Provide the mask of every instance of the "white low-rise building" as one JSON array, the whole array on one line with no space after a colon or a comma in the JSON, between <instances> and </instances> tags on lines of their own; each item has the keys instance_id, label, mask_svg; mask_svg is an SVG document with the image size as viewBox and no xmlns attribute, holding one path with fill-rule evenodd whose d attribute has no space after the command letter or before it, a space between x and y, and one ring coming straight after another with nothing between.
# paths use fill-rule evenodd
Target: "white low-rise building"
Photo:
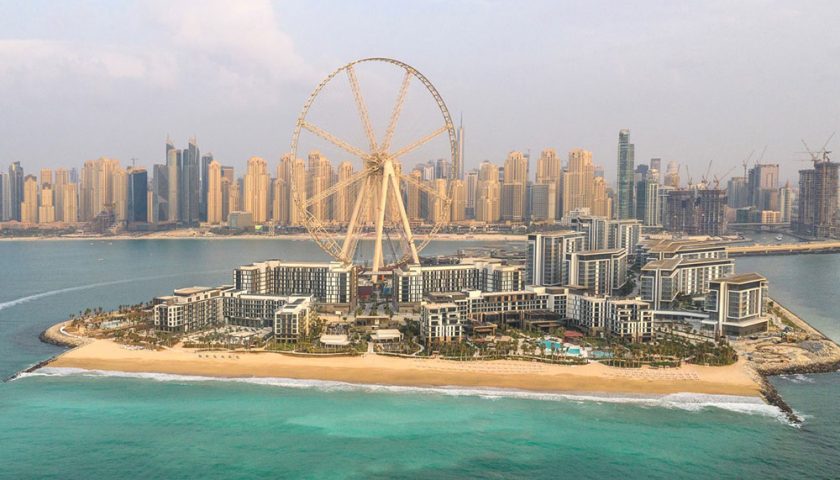
<instances>
[{"instance_id":1,"label":"white low-rise building","mask_svg":"<svg viewBox=\"0 0 840 480\"><path fill-rule=\"evenodd\" d=\"M357 284L356 271L352 265L345 265L340 262L285 262L278 260L270 260L236 268L233 275L235 289L249 294L270 295L312 295L319 303L335 305L347 305L354 302Z\"/></svg>"},{"instance_id":2,"label":"white low-rise building","mask_svg":"<svg viewBox=\"0 0 840 480\"><path fill-rule=\"evenodd\" d=\"M224 324L223 307L223 288L201 287L196 286L174 290L173 295L157 297L153 300L154 324L156 329L168 331L188 332L205 328L211 325Z\"/></svg>"},{"instance_id":3,"label":"white low-rise building","mask_svg":"<svg viewBox=\"0 0 840 480\"><path fill-rule=\"evenodd\" d=\"M453 303L424 303L421 307L421 338L424 342L429 343L460 341L464 338L465 330L464 320L458 310L458 306Z\"/></svg>"},{"instance_id":4,"label":"white low-rise building","mask_svg":"<svg viewBox=\"0 0 840 480\"><path fill-rule=\"evenodd\" d=\"M394 270L393 277L394 294L396 303L419 303L430 293L469 290L478 290L488 292L517 290L524 287L525 275L523 266L505 264L502 260L492 259L465 258L455 265L430 265L424 266L413 264Z\"/></svg>"},{"instance_id":5,"label":"white low-rise building","mask_svg":"<svg viewBox=\"0 0 840 480\"><path fill-rule=\"evenodd\" d=\"M757 273L746 273L737 275L732 275L711 281L705 304L705 311L709 313L710 317L708 321L704 322L715 329L716 334L741 336L766 331L769 322L766 314L767 278Z\"/></svg>"},{"instance_id":6,"label":"white low-rise building","mask_svg":"<svg viewBox=\"0 0 840 480\"><path fill-rule=\"evenodd\" d=\"M296 343L303 337L309 334L313 315L312 306L313 298L306 296L299 297L289 297L287 302L279 309L274 313L274 333L276 341L286 343Z\"/></svg>"}]
</instances>

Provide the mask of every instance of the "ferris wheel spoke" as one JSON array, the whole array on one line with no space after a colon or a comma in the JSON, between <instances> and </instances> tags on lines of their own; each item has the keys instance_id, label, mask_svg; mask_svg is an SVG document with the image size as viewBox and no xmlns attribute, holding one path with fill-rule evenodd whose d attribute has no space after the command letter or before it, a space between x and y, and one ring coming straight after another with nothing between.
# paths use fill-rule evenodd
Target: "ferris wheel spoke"
<instances>
[{"instance_id":1,"label":"ferris wheel spoke","mask_svg":"<svg viewBox=\"0 0 840 480\"><path fill-rule=\"evenodd\" d=\"M447 206L451 201L451 199L445 195L441 193L436 189L414 178L409 175L403 174L399 174L400 178L410 184L432 196L436 199L444 202Z\"/></svg>"},{"instance_id":2,"label":"ferris wheel spoke","mask_svg":"<svg viewBox=\"0 0 840 480\"><path fill-rule=\"evenodd\" d=\"M354 146L319 127L310 123L303 121L301 123L301 127L326 140L338 147L362 159L366 159L370 156L359 148Z\"/></svg>"},{"instance_id":3,"label":"ferris wheel spoke","mask_svg":"<svg viewBox=\"0 0 840 480\"><path fill-rule=\"evenodd\" d=\"M307 208L320 202L335 194L345 188L348 188L354 184L367 177L373 169L369 168L358 172L351 176L330 186L330 187L307 199L303 203L304 207Z\"/></svg>"},{"instance_id":4,"label":"ferris wheel spoke","mask_svg":"<svg viewBox=\"0 0 840 480\"><path fill-rule=\"evenodd\" d=\"M399 93L391 115L388 127L381 147L383 151L387 151L390 147L390 146L402 108L404 104L406 95L413 75L411 71L407 69L403 79Z\"/></svg>"},{"instance_id":5,"label":"ferris wheel spoke","mask_svg":"<svg viewBox=\"0 0 840 480\"><path fill-rule=\"evenodd\" d=\"M354 67L351 65L345 70L353 93L358 112L362 121L365 132L369 142L370 151L374 153L377 149L377 144L376 137L374 133L364 99L356 76Z\"/></svg>"},{"instance_id":6,"label":"ferris wheel spoke","mask_svg":"<svg viewBox=\"0 0 840 480\"><path fill-rule=\"evenodd\" d=\"M402 148L391 155L392 158L398 158L407 154L417 149L423 145L429 142L435 138L448 130L448 127L445 125L413 143Z\"/></svg>"}]
</instances>

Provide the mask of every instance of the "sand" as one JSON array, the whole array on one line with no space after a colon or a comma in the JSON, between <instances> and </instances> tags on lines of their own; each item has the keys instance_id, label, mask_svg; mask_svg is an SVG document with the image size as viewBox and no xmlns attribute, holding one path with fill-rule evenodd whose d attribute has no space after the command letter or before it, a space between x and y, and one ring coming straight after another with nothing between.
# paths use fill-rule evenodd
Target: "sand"
<instances>
[{"instance_id":1,"label":"sand","mask_svg":"<svg viewBox=\"0 0 840 480\"><path fill-rule=\"evenodd\" d=\"M57 358L50 366L129 372L163 373L217 377L268 377L340 381L352 383L426 387L454 386L516 389L545 392L656 395L676 393L694 393L751 396L759 396L760 387L751 371L743 361L731 366L711 367L688 365L673 369L622 369L595 363L579 366L563 366L521 361L491 361L463 362L416 358L402 358L371 354L353 357L300 357L266 352L254 353L206 352L177 348L161 351L131 350L110 340L97 340L66 353Z\"/></svg>"}]
</instances>

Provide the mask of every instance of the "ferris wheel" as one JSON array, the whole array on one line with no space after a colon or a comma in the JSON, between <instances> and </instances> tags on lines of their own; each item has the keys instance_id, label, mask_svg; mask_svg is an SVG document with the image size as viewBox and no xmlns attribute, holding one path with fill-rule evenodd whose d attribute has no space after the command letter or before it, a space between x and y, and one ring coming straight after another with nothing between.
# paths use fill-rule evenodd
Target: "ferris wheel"
<instances>
[{"instance_id":1,"label":"ferris wheel","mask_svg":"<svg viewBox=\"0 0 840 480\"><path fill-rule=\"evenodd\" d=\"M444 101L429 80L410 65L390 58L366 58L349 63L335 70L319 83L307 100L298 118L291 143L291 159L297 162L299 172L291 177L291 194L296 222L303 225L318 245L331 257L346 264L359 264L360 241L372 241L372 261L367 264L373 273L386 271L404 263L419 263L419 253L450 218L452 168L437 172L433 179L402 172L402 162L413 153L425 159L447 159L450 165L456 165L457 141L452 120ZM380 112L384 131L378 135L358 78L368 71L373 71L366 77L377 94L369 97L373 106L384 105ZM322 123L334 123L341 119L340 104L355 103L354 114L345 118L340 128L352 123L358 133L355 144ZM430 106L422 118L401 117L409 95L413 100ZM335 174L329 162L324 163L318 143L345 159ZM396 142L397 132L402 122L411 123L414 130L424 132ZM299 156L299 148L305 149L310 163L305 166ZM416 237L412 231L412 225L423 225L424 234ZM320 115L313 119L313 110L320 110ZM421 217L420 204L426 208Z\"/></svg>"}]
</instances>

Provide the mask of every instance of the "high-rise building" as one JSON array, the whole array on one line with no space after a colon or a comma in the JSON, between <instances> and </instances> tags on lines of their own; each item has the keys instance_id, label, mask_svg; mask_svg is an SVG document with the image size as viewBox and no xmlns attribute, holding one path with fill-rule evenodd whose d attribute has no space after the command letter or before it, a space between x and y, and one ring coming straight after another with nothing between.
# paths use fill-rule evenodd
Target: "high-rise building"
<instances>
[{"instance_id":1,"label":"high-rise building","mask_svg":"<svg viewBox=\"0 0 840 480\"><path fill-rule=\"evenodd\" d=\"M9 209L10 214L9 219L12 220L22 221L21 212L21 205L23 201L24 193L24 171L19 162L14 162L9 167L8 172L9 192L8 196L10 208Z\"/></svg>"},{"instance_id":2,"label":"high-rise building","mask_svg":"<svg viewBox=\"0 0 840 480\"><path fill-rule=\"evenodd\" d=\"M311 151L308 156L307 181L307 192L310 198L317 196L329 188L332 182L333 169L330 161L318 151ZM331 219L331 201L334 197L327 197L311 205L309 209L315 217L323 221L327 221Z\"/></svg>"},{"instance_id":3,"label":"high-rise building","mask_svg":"<svg viewBox=\"0 0 840 480\"><path fill-rule=\"evenodd\" d=\"M668 230L674 232L682 232L689 235L701 235L718 236L726 234L726 219L725 215L726 191L718 189L702 189L695 188L684 190L668 190L667 205L662 205L666 212L663 216L663 226Z\"/></svg>"},{"instance_id":4,"label":"high-rise building","mask_svg":"<svg viewBox=\"0 0 840 480\"><path fill-rule=\"evenodd\" d=\"M741 176L736 177L731 177L728 181L727 187L728 207L736 209L749 207L751 204L749 187L746 178Z\"/></svg>"},{"instance_id":5,"label":"high-rise building","mask_svg":"<svg viewBox=\"0 0 840 480\"><path fill-rule=\"evenodd\" d=\"M67 183L62 189L62 221L69 223L73 223L77 222L79 218L78 201L78 183Z\"/></svg>"},{"instance_id":6,"label":"high-rise building","mask_svg":"<svg viewBox=\"0 0 840 480\"><path fill-rule=\"evenodd\" d=\"M679 164L674 161L669 161L668 165L667 170L663 178L663 185L676 189L680 187Z\"/></svg>"},{"instance_id":7,"label":"high-rise building","mask_svg":"<svg viewBox=\"0 0 840 480\"><path fill-rule=\"evenodd\" d=\"M290 225L303 225L303 215L300 208L296 205L298 201L305 201L308 197L309 192L307 190L308 185L307 178L306 165L304 161L300 158L292 160L291 175L291 183L295 200L290 205Z\"/></svg>"},{"instance_id":8,"label":"high-rise building","mask_svg":"<svg viewBox=\"0 0 840 480\"><path fill-rule=\"evenodd\" d=\"M209 166L213 159L213 153L208 153L208 154L201 156L201 175L200 182L201 188L200 201L200 210L199 217L200 221L208 221L208 208L209 170Z\"/></svg>"},{"instance_id":9,"label":"high-rise building","mask_svg":"<svg viewBox=\"0 0 840 480\"><path fill-rule=\"evenodd\" d=\"M66 185L70 183L70 178L69 171L63 168L55 169L55 175L53 187L53 194L55 210L55 221L66 221L63 216L64 211L64 207L63 203L64 199L64 189ZM69 221L73 222L77 221L74 219Z\"/></svg>"},{"instance_id":10,"label":"high-rise building","mask_svg":"<svg viewBox=\"0 0 840 480\"><path fill-rule=\"evenodd\" d=\"M609 194L606 182L603 176L597 176L594 178L593 189L593 194L592 215L608 218L612 218L612 199Z\"/></svg>"},{"instance_id":11,"label":"high-rise building","mask_svg":"<svg viewBox=\"0 0 840 480\"><path fill-rule=\"evenodd\" d=\"M814 161L814 169L800 170L798 212L795 221L795 230L801 234L817 237L825 237L837 235L840 230L840 213L838 209L838 186L840 182L840 164L825 159L821 161Z\"/></svg>"},{"instance_id":12,"label":"high-rise building","mask_svg":"<svg viewBox=\"0 0 840 480\"><path fill-rule=\"evenodd\" d=\"M199 223L200 201L200 152L195 138L191 138L188 143L188 148L181 151L181 159L177 176L178 182L178 191L179 197L178 201L179 215L179 220L189 226L193 226Z\"/></svg>"},{"instance_id":13,"label":"high-rise building","mask_svg":"<svg viewBox=\"0 0 840 480\"><path fill-rule=\"evenodd\" d=\"M128 207L129 203L129 176L127 171L120 167L114 169L112 177L113 199L113 209L116 222L127 222L129 213Z\"/></svg>"},{"instance_id":14,"label":"high-rise building","mask_svg":"<svg viewBox=\"0 0 840 480\"><path fill-rule=\"evenodd\" d=\"M208 166L206 178L207 190L206 204L207 212L207 222L214 225L221 224L223 220L222 197L222 186L221 165L216 160L211 160Z\"/></svg>"},{"instance_id":15,"label":"high-rise building","mask_svg":"<svg viewBox=\"0 0 840 480\"><path fill-rule=\"evenodd\" d=\"M527 194L526 189L528 178L528 158L520 152L513 151L509 154L505 162L504 173L504 183L502 184L501 201L501 212L503 220L512 221L516 222L525 220Z\"/></svg>"},{"instance_id":16,"label":"high-rise building","mask_svg":"<svg viewBox=\"0 0 840 480\"><path fill-rule=\"evenodd\" d=\"M38 203L38 181L36 177L32 175L27 175L24 180L23 191L23 198L19 206L21 216L20 221L23 223L38 223L39 204Z\"/></svg>"},{"instance_id":17,"label":"high-rise building","mask_svg":"<svg viewBox=\"0 0 840 480\"><path fill-rule=\"evenodd\" d=\"M789 182L786 182L784 186L779 191L780 221L783 223L790 223L793 216L793 200L794 194L793 190L790 186Z\"/></svg>"},{"instance_id":18,"label":"high-rise building","mask_svg":"<svg viewBox=\"0 0 840 480\"><path fill-rule=\"evenodd\" d=\"M641 221L643 225L650 226L659 225L659 219L661 215L661 207L659 195L658 171L649 171L642 180L637 183L636 202L637 209L635 217Z\"/></svg>"},{"instance_id":19,"label":"high-rise building","mask_svg":"<svg viewBox=\"0 0 840 480\"><path fill-rule=\"evenodd\" d=\"M485 161L480 164L478 183L475 211L476 220L486 223L495 223L499 221L500 217L500 195L499 170L498 166L489 162Z\"/></svg>"},{"instance_id":20,"label":"high-rise building","mask_svg":"<svg viewBox=\"0 0 840 480\"><path fill-rule=\"evenodd\" d=\"M170 140L167 138L166 149L167 183L168 190L167 197L167 220L171 222L177 222L181 221L181 210L179 204L180 200L181 180L180 181L182 156L181 151L176 149Z\"/></svg>"},{"instance_id":21,"label":"high-rise building","mask_svg":"<svg viewBox=\"0 0 840 480\"><path fill-rule=\"evenodd\" d=\"M627 129L623 129L619 132L618 153L618 164L617 173L618 177L617 186L617 200L616 215L618 219L628 219L633 218L635 213L634 190L635 185L634 180L634 144L630 144L630 131Z\"/></svg>"},{"instance_id":22,"label":"high-rise building","mask_svg":"<svg viewBox=\"0 0 840 480\"><path fill-rule=\"evenodd\" d=\"M465 220L466 202L466 192L465 181L458 179L456 179L451 181L451 205L450 222L460 222Z\"/></svg>"},{"instance_id":23,"label":"high-rise building","mask_svg":"<svg viewBox=\"0 0 840 480\"><path fill-rule=\"evenodd\" d=\"M252 157L248 162L248 169L244 179L243 206L243 210L252 214L254 223L259 224L265 223L268 219L268 199L270 184L270 175L268 174L267 163L263 158L257 157Z\"/></svg>"},{"instance_id":24,"label":"high-rise building","mask_svg":"<svg viewBox=\"0 0 840 480\"><path fill-rule=\"evenodd\" d=\"M569 212L585 208L592 209L594 201L594 190L595 184L594 169L591 152L578 148L569 152L568 165L563 175L562 190L562 217L567 216Z\"/></svg>"},{"instance_id":25,"label":"high-rise building","mask_svg":"<svg viewBox=\"0 0 840 480\"><path fill-rule=\"evenodd\" d=\"M4 172L0 171L0 221L8 221L10 218L10 208L9 188L8 175Z\"/></svg>"},{"instance_id":26,"label":"high-rise building","mask_svg":"<svg viewBox=\"0 0 840 480\"><path fill-rule=\"evenodd\" d=\"M546 210L553 212L553 219L559 219L562 214L562 187L561 185L563 173L560 159L557 154L555 149L551 148L547 148L542 151L538 160L535 178L535 185L547 185L549 188L538 188L538 190L547 192L548 197L547 200ZM543 194L539 193L538 198Z\"/></svg>"},{"instance_id":27,"label":"high-rise building","mask_svg":"<svg viewBox=\"0 0 840 480\"><path fill-rule=\"evenodd\" d=\"M478 169L474 169L466 173L465 179L466 201L465 209L466 211L466 218L473 219L475 218L475 208L478 190L479 174Z\"/></svg>"},{"instance_id":28,"label":"high-rise building","mask_svg":"<svg viewBox=\"0 0 840 480\"><path fill-rule=\"evenodd\" d=\"M169 170L167 165L157 164L153 168L152 193L151 223L157 223L170 220L168 217L169 207L168 203L169 193L169 181L168 183Z\"/></svg>"},{"instance_id":29,"label":"high-rise building","mask_svg":"<svg viewBox=\"0 0 840 480\"><path fill-rule=\"evenodd\" d=\"M53 186L49 183L42 183L41 187L40 204L38 208L38 222L44 224L52 223L55 222L55 210Z\"/></svg>"},{"instance_id":30,"label":"high-rise building","mask_svg":"<svg viewBox=\"0 0 840 480\"><path fill-rule=\"evenodd\" d=\"M148 219L148 174L146 169L130 167L127 172L128 176L127 209L127 216L126 221L129 223L145 223Z\"/></svg>"},{"instance_id":31,"label":"high-rise building","mask_svg":"<svg viewBox=\"0 0 840 480\"><path fill-rule=\"evenodd\" d=\"M748 171L748 184L750 199L750 206L754 206L761 210L778 210L778 205L772 205L773 194L768 194L767 192L778 193L779 185L779 164L757 164Z\"/></svg>"},{"instance_id":32,"label":"high-rise building","mask_svg":"<svg viewBox=\"0 0 840 480\"><path fill-rule=\"evenodd\" d=\"M358 185L351 185L340 189L333 197L333 217L335 221L342 223L349 223L354 205L354 201L357 197L358 193ZM346 182L353 176L354 172L353 164L348 161L342 161L338 167L338 175L337 182Z\"/></svg>"},{"instance_id":33,"label":"high-rise building","mask_svg":"<svg viewBox=\"0 0 840 480\"><path fill-rule=\"evenodd\" d=\"M570 231L534 234L528 235L528 250L526 268L526 284L550 286L561 285L568 285L570 276L569 268L570 254L583 250L585 237L584 232Z\"/></svg>"},{"instance_id":34,"label":"high-rise building","mask_svg":"<svg viewBox=\"0 0 840 480\"><path fill-rule=\"evenodd\" d=\"M649 167L650 165L650 170L655 170L658 172L662 172L662 162L661 158L652 158L651 157Z\"/></svg>"},{"instance_id":35,"label":"high-rise building","mask_svg":"<svg viewBox=\"0 0 840 480\"><path fill-rule=\"evenodd\" d=\"M98 159L84 162L81 179L80 190L79 213L81 221L91 221L100 213L107 210L113 210L115 206L114 193L114 172L120 168L117 160L102 157Z\"/></svg>"}]
</instances>

